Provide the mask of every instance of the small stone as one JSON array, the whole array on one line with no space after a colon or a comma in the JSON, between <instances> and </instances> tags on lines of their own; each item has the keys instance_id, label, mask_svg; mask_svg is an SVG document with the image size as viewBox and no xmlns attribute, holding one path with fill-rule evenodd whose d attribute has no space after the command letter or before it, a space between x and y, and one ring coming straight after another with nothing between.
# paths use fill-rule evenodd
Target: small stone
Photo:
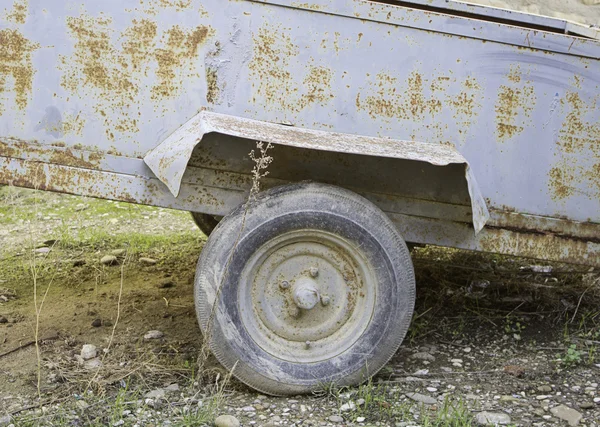
<instances>
[{"instance_id":1,"label":"small stone","mask_svg":"<svg viewBox=\"0 0 600 427\"><path fill-rule=\"evenodd\" d=\"M180 390L179 384L175 383L170 385L164 389L169 392L176 392Z\"/></svg>"},{"instance_id":2,"label":"small stone","mask_svg":"<svg viewBox=\"0 0 600 427\"><path fill-rule=\"evenodd\" d=\"M161 331L155 330L150 330L152 331L148 331L144 336L144 340L158 339L162 338L164 335Z\"/></svg>"},{"instance_id":3,"label":"small stone","mask_svg":"<svg viewBox=\"0 0 600 427\"><path fill-rule=\"evenodd\" d=\"M222 415L216 418L214 423L215 427L240 427L240 423L238 419L233 416L229 415Z\"/></svg>"},{"instance_id":4,"label":"small stone","mask_svg":"<svg viewBox=\"0 0 600 427\"><path fill-rule=\"evenodd\" d=\"M118 261L116 256L112 255L107 255L103 257L102 257L100 261L102 265L113 265L117 264Z\"/></svg>"},{"instance_id":5,"label":"small stone","mask_svg":"<svg viewBox=\"0 0 600 427\"><path fill-rule=\"evenodd\" d=\"M112 424L113 427L120 426L124 424L126 422L122 419L121 419L117 421Z\"/></svg>"},{"instance_id":6,"label":"small stone","mask_svg":"<svg viewBox=\"0 0 600 427\"><path fill-rule=\"evenodd\" d=\"M111 254L117 257L119 257L125 254L126 250L124 249L116 249L111 251Z\"/></svg>"},{"instance_id":7,"label":"small stone","mask_svg":"<svg viewBox=\"0 0 600 427\"><path fill-rule=\"evenodd\" d=\"M538 391L544 393L548 393L552 391L552 387L548 385L540 385L542 386L538 386L537 389Z\"/></svg>"},{"instance_id":8,"label":"small stone","mask_svg":"<svg viewBox=\"0 0 600 427\"><path fill-rule=\"evenodd\" d=\"M426 352L417 352L419 353L415 353L409 357L416 359L427 361L431 361L432 362L436 360L434 356Z\"/></svg>"},{"instance_id":9,"label":"small stone","mask_svg":"<svg viewBox=\"0 0 600 427\"><path fill-rule=\"evenodd\" d=\"M89 406L89 405L86 401L82 400L78 400L76 403L76 407L81 410L84 410L88 408Z\"/></svg>"},{"instance_id":10,"label":"small stone","mask_svg":"<svg viewBox=\"0 0 600 427\"><path fill-rule=\"evenodd\" d=\"M247 407L243 407L242 410L244 412L254 412L257 410L252 406L245 406Z\"/></svg>"},{"instance_id":11,"label":"small stone","mask_svg":"<svg viewBox=\"0 0 600 427\"><path fill-rule=\"evenodd\" d=\"M94 369L98 368L103 365L102 364L101 360L98 358L94 358L92 359L86 360L83 365L85 369Z\"/></svg>"},{"instance_id":12,"label":"small stone","mask_svg":"<svg viewBox=\"0 0 600 427\"><path fill-rule=\"evenodd\" d=\"M593 402L596 403L600 403L600 397L597 397L593 399Z\"/></svg>"},{"instance_id":13,"label":"small stone","mask_svg":"<svg viewBox=\"0 0 600 427\"><path fill-rule=\"evenodd\" d=\"M81 357L84 361L87 360L95 358L97 355L97 347L91 344L87 344L82 347L80 354Z\"/></svg>"},{"instance_id":14,"label":"small stone","mask_svg":"<svg viewBox=\"0 0 600 427\"><path fill-rule=\"evenodd\" d=\"M470 353L472 351L471 347L466 347L462 350L466 353Z\"/></svg>"},{"instance_id":15,"label":"small stone","mask_svg":"<svg viewBox=\"0 0 600 427\"><path fill-rule=\"evenodd\" d=\"M421 370L417 370L413 375L418 376L427 376L429 374L429 370L427 369L419 369Z\"/></svg>"},{"instance_id":16,"label":"small stone","mask_svg":"<svg viewBox=\"0 0 600 427\"><path fill-rule=\"evenodd\" d=\"M553 396L547 395L538 395L537 397L536 395L536 400L544 400L549 399Z\"/></svg>"},{"instance_id":17,"label":"small stone","mask_svg":"<svg viewBox=\"0 0 600 427\"><path fill-rule=\"evenodd\" d=\"M507 414L501 413L496 413L484 411L476 414L476 421L479 425L486 426L490 425L494 426L501 425L506 425L511 423L511 418Z\"/></svg>"},{"instance_id":18,"label":"small stone","mask_svg":"<svg viewBox=\"0 0 600 427\"><path fill-rule=\"evenodd\" d=\"M432 405L437 403L437 399L418 393L407 393L406 396L411 400L425 404Z\"/></svg>"},{"instance_id":19,"label":"small stone","mask_svg":"<svg viewBox=\"0 0 600 427\"><path fill-rule=\"evenodd\" d=\"M450 362L454 364L462 364L463 362L463 360L461 359L451 359Z\"/></svg>"},{"instance_id":20,"label":"small stone","mask_svg":"<svg viewBox=\"0 0 600 427\"><path fill-rule=\"evenodd\" d=\"M330 422L336 423L340 423L344 422L344 420L341 416L335 415L333 415L328 418Z\"/></svg>"},{"instance_id":21,"label":"small stone","mask_svg":"<svg viewBox=\"0 0 600 427\"><path fill-rule=\"evenodd\" d=\"M556 417L568 422L569 426L577 426L582 418L582 414L575 410L571 408L564 405L560 405L550 409L550 412Z\"/></svg>"},{"instance_id":22,"label":"small stone","mask_svg":"<svg viewBox=\"0 0 600 427\"><path fill-rule=\"evenodd\" d=\"M165 396L165 390L163 389L156 389L146 393L144 397L150 399L155 399L164 398Z\"/></svg>"},{"instance_id":23,"label":"small stone","mask_svg":"<svg viewBox=\"0 0 600 427\"><path fill-rule=\"evenodd\" d=\"M438 389L434 387L427 387L426 390L432 393L434 393L438 391Z\"/></svg>"},{"instance_id":24,"label":"small stone","mask_svg":"<svg viewBox=\"0 0 600 427\"><path fill-rule=\"evenodd\" d=\"M3 324L8 323L8 319L5 317L0 315L0 324Z\"/></svg>"},{"instance_id":25,"label":"small stone","mask_svg":"<svg viewBox=\"0 0 600 427\"><path fill-rule=\"evenodd\" d=\"M595 404L591 402L585 402L578 405L583 409L591 409L595 407Z\"/></svg>"},{"instance_id":26,"label":"small stone","mask_svg":"<svg viewBox=\"0 0 600 427\"><path fill-rule=\"evenodd\" d=\"M364 417L357 417L356 420L356 422L361 423L365 421L367 419Z\"/></svg>"},{"instance_id":27,"label":"small stone","mask_svg":"<svg viewBox=\"0 0 600 427\"><path fill-rule=\"evenodd\" d=\"M158 283L157 288L162 289L168 289L174 287L175 284L174 283L171 279L165 279Z\"/></svg>"},{"instance_id":28,"label":"small stone","mask_svg":"<svg viewBox=\"0 0 600 427\"><path fill-rule=\"evenodd\" d=\"M363 398L356 400L356 405L358 406L362 406L366 403L365 399L361 399Z\"/></svg>"},{"instance_id":29,"label":"small stone","mask_svg":"<svg viewBox=\"0 0 600 427\"><path fill-rule=\"evenodd\" d=\"M0 418L0 426L4 426L10 424L11 422L11 416L9 415L5 415L1 417Z\"/></svg>"},{"instance_id":30,"label":"small stone","mask_svg":"<svg viewBox=\"0 0 600 427\"><path fill-rule=\"evenodd\" d=\"M340 411L345 412L350 411L356 409L356 405L354 402L350 401L342 405L341 404Z\"/></svg>"},{"instance_id":31,"label":"small stone","mask_svg":"<svg viewBox=\"0 0 600 427\"><path fill-rule=\"evenodd\" d=\"M47 247L43 247L35 250L35 253L40 254L46 254L50 252L51 250L51 249Z\"/></svg>"},{"instance_id":32,"label":"small stone","mask_svg":"<svg viewBox=\"0 0 600 427\"><path fill-rule=\"evenodd\" d=\"M143 257L139 259L139 262L146 265L154 265L158 262L157 261L151 258L145 257Z\"/></svg>"},{"instance_id":33,"label":"small stone","mask_svg":"<svg viewBox=\"0 0 600 427\"><path fill-rule=\"evenodd\" d=\"M98 318L94 320L91 324L92 327L98 327L102 326L102 320Z\"/></svg>"}]
</instances>

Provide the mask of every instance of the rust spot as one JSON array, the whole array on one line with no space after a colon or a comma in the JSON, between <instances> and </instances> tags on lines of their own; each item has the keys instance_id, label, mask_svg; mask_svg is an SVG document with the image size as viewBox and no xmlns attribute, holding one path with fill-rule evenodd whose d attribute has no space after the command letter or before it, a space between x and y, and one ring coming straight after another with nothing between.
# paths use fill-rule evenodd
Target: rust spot
<instances>
[{"instance_id":1,"label":"rust spot","mask_svg":"<svg viewBox=\"0 0 600 427\"><path fill-rule=\"evenodd\" d=\"M421 74L414 70L409 76L405 86L400 86L397 78L382 72L377 75L375 82L370 82L370 87L368 91L375 94L366 96L362 103L359 95L356 100L357 108L367 111L372 118L380 117L395 118L410 120L422 119L426 113L433 115L440 112L442 107L441 101L434 97L426 97L423 92L424 83Z\"/></svg>"},{"instance_id":2,"label":"rust spot","mask_svg":"<svg viewBox=\"0 0 600 427\"><path fill-rule=\"evenodd\" d=\"M534 93L533 86L528 85L520 88L516 88L511 86L501 85L495 107L496 116L496 134L499 141L504 142L509 139L522 132L526 124L526 120L535 106L536 100Z\"/></svg>"},{"instance_id":3,"label":"rust spot","mask_svg":"<svg viewBox=\"0 0 600 427\"><path fill-rule=\"evenodd\" d=\"M219 98L220 93L220 89L218 85L218 74L216 69L207 66L206 70L207 93L206 98L207 102L213 104L217 102Z\"/></svg>"},{"instance_id":4,"label":"rust spot","mask_svg":"<svg viewBox=\"0 0 600 427\"><path fill-rule=\"evenodd\" d=\"M73 95L94 100L94 109L103 120L106 137L113 140L116 132L123 133L137 133L141 111L140 97L149 96L158 108L164 108L162 101L166 98L173 98L181 95L183 82L187 79L199 77L196 67L198 48L213 31L209 27L201 26L187 30L177 26L167 29L159 40L158 25L149 19L133 20L131 26L118 34L113 31L111 18L101 17L81 16L67 18L67 27L71 35L75 39L74 54L60 57L60 66L63 72L60 84ZM157 83L149 89L144 82L149 73L155 73ZM72 132L78 132L79 124L75 123L72 127Z\"/></svg>"},{"instance_id":5,"label":"rust spot","mask_svg":"<svg viewBox=\"0 0 600 427\"><path fill-rule=\"evenodd\" d=\"M585 120L588 116L594 117L597 112L597 101L584 102L578 92L569 92L561 101L561 107L567 114L561 128L558 133L557 148L560 159L549 173L549 187L554 200L563 200L581 191L596 200L600 195L600 127L596 121L590 122ZM577 190L578 187L585 190Z\"/></svg>"},{"instance_id":6,"label":"rust spot","mask_svg":"<svg viewBox=\"0 0 600 427\"><path fill-rule=\"evenodd\" d=\"M259 97L263 99L265 103L273 105L287 111L293 107L298 91L298 86L292 75L288 70L291 58L299 54L299 49L281 29L271 31L262 27L254 37L254 55L249 67L254 76L254 80L258 83L254 90L254 98Z\"/></svg>"},{"instance_id":7,"label":"rust spot","mask_svg":"<svg viewBox=\"0 0 600 427\"><path fill-rule=\"evenodd\" d=\"M311 66L308 74L303 81L305 89L306 87L308 92L302 95L298 104L300 109L304 108L312 104L317 103L323 106L334 96L331 90L331 84L332 72L329 68L323 67L317 67Z\"/></svg>"},{"instance_id":8,"label":"rust spot","mask_svg":"<svg viewBox=\"0 0 600 427\"><path fill-rule=\"evenodd\" d=\"M6 21L11 22L18 24L25 24L28 13L28 0L14 0L13 3L12 9L6 14L5 19Z\"/></svg>"},{"instance_id":9,"label":"rust spot","mask_svg":"<svg viewBox=\"0 0 600 427\"><path fill-rule=\"evenodd\" d=\"M190 31L185 31L178 26L175 26L167 31L163 39L165 48L158 49L155 53L155 57L158 64L158 69L156 73L159 81L152 89L153 99L161 99L167 97L172 97L180 95L184 79L199 77L196 68L195 59L198 51L198 47L208 38L210 29L204 26L200 26Z\"/></svg>"},{"instance_id":10,"label":"rust spot","mask_svg":"<svg viewBox=\"0 0 600 427\"><path fill-rule=\"evenodd\" d=\"M454 116L457 122L458 128L462 135L466 134L462 129L468 129L472 124L478 115L481 107L481 104L477 101L480 99L482 89L476 81L473 78L469 77L463 81L461 91L458 95L453 97L449 96L447 99L448 104L454 108L456 112Z\"/></svg>"},{"instance_id":11,"label":"rust spot","mask_svg":"<svg viewBox=\"0 0 600 427\"><path fill-rule=\"evenodd\" d=\"M17 108L23 110L28 104L31 94L33 76L35 72L32 65L31 54L34 50L38 49L39 45L31 42L22 35L18 30L8 29L0 30L0 115L2 115L6 107L6 98L2 95L6 92L13 92Z\"/></svg>"}]
</instances>

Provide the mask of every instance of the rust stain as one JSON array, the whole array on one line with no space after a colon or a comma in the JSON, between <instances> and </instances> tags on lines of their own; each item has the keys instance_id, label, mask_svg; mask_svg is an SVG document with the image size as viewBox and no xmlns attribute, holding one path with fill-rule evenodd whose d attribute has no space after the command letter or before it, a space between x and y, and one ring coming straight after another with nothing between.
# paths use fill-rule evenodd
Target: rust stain
<instances>
[{"instance_id":1,"label":"rust stain","mask_svg":"<svg viewBox=\"0 0 600 427\"><path fill-rule=\"evenodd\" d=\"M156 100L180 95L183 84L185 80L199 77L196 67L195 59L197 55L199 46L205 42L211 31L210 27L203 26L199 26L189 31L185 31L177 25L167 31L163 39L164 48L157 49L155 53L155 57L158 64L158 69L156 73L159 81L152 89L153 99Z\"/></svg>"},{"instance_id":2,"label":"rust stain","mask_svg":"<svg viewBox=\"0 0 600 427\"><path fill-rule=\"evenodd\" d=\"M298 107L301 109L306 107L312 104L317 103L323 106L328 103L330 99L334 97L331 88L332 71L326 67L317 67L311 66L308 74L303 81L304 85L308 92L302 95L298 103Z\"/></svg>"},{"instance_id":3,"label":"rust stain","mask_svg":"<svg viewBox=\"0 0 600 427\"><path fill-rule=\"evenodd\" d=\"M7 98L2 94L13 92L16 105L18 109L23 110L27 105L30 99L31 95L33 77L35 72L32 63L31 55L33 51L39 48L38 44L33 43L23 36L18 30L10 29L0 30L0 116L5 111Z\"/></svg>"},{"instance_id":4,"label":"rust stain","mask_svg":"<svg viewBox=\"0 0 600 427\"><path fill-rule=\"evenodd\" d=\"M309 9L318 11L323 9L323 6L316 4L306 3L292 2L292 7L298 8Z\"/></svg>"},{"instance_id":5,"label":"rust stain","mask_svg":"<svg viewBox=\"0 0 600 427\"><path fill-rule=\"evenodd\" d=\"M272 31L263 26L254 37L254 53L253 58L249 64L249 68L253 75L253 79L256 83L253 99L256 103L256 98L260 96L266 103L285 110L292 109L299 90L298 85L293 76L288 70L291 58L299 54L299 48L292 42L290 37L280 28Z\"/></svg>"},{"instance_id":6,"label":"rust stain","mask_svg":"<svg viewBox=\"0 0 600 427\"><path fill-rule=\"evenodd\" d=\"M14 0L13 3L12 9L8 11L4 19L9 22L20 24L25 24L28 14L28 0Z\"/></svg>"},{"instance_id":7,"label":"rust stain","mask_svg":"<svg viewBox=\"0 0 600 427\"><path fill-rule=\"evenodd\" d=\"M375 82L370 82L368 92L374 94L366 96L363 101L359 95L357 95L356 104L358 109L367 111L372 118L381 117L403 119L407 120L422 119L427 114L434 115L440 112L442 108L442 104L440 100L433 96L429 97L425 96L423 91L424 85L423 79L421 75L418 71L413 71L408 77L405 85L400 85L397 78L383 72L379 73L376 77Z\"/></svg>"},{"instance_id":8,"label":"rust stain","mask_svg":"<svg viewBox=\"0 0 600 427\"><path fill-rule=\"evenodd\" d=\"M475 79L471 77L467 77L462 83L460 93L454 97L448 97L447 101L450 106L454 107L455 113L454 117L457 123L459 132L464 135L466 134L466 130L471 126L478 116L481 109L481 103L477 100L481 99L482 89Z\"/></svg>"},{"instance_id":9,"label":"rust stain","mask_svg":"<svg viewBox=\"0 0 600 427\"><path fill-rule=\"evenodd\" d=\"M203 26L187 29L176 26L166 29L160 38L157 23L147 19L133 20L132 25L117 35L113 29L111 19L103 16L94 17L86 15L67 18L67 27L70 34L75 40L74 54L60 57L60 67L62 71L61 85L73 95L94 100L94 109L102 118L107 138L113 140L116 132L125 133L134 133L138 131L141 110L140 99L149 96L157 108L164 108L162 101L166 98L174 98L181 95L184 81L199 77L196 65L199 46L212 34L212 28ZM156 76L156 84L150 88L143 82L153 72ZM78 125L75 125L73 131L77 131Z\"/></svg>"},{"instance_id":10,"label":"rust stain","mask_svg":"<svg viewBox=\"0 0 600 427\"><path fill-rule=\"evenodd\" d=\"M207 91L206 98L207 102L213 104L217 102L219 98L220 94L220 88L218 85L218 74L217 69L206 66L206 73Z\"/></svg>"},{"instance_id":11,"label":"rust stain","mask_svg":"<svg viewBox=\"0 0 600 427\"><path fill-rule=\"evenodd\" d=\"M590 122L585 118L597 116L597 99L586 103L577 92L568 92L561 101L561 106L567 117L558 133L557 150L560 159L549 172L549 187L552 197L556 200L564 200L578 193L586 194L591 198L596 199L600 197L600 127L596 121Z\"/></svg>"},{"instance_id":12,"label":"rust stain","mask_svg":"<svg viewBox=\"0 0 600 427\"><path fill-rule=\"evenodd\" d=\"M496 135L499 141L504 142L512 138L522 132L527 124L526 122L534 108L536 101L533 86L528 85L518 88L513 86L501 85L495 106L496 118ZM515 82L516 76L508 77L511 82Z\"/></svg>"}]
</instances>

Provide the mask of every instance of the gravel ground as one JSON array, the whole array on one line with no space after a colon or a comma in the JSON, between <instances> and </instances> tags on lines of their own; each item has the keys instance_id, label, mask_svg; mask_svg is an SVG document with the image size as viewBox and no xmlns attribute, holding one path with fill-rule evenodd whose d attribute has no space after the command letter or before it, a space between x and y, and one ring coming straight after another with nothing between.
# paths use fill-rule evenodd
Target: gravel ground
<instances>
[{"instance_id":1,"label":"gravel ground","mask_svg":"<svg viewBox=\"0 0 600 427\"><path fill-rule=\"evenodd\" d=\"M383 371L362 387L340 389L326 384L315 395L278 398L261 395L240 384L210 358L198 371L197 358L203 344L195 319L192 288L195 263L204 239L186 213L50 194L32 193L3 190L5 204L0 207L1 270L0 281L0 426L14 425L233 426L464 426L487 425L541 426L596 426L600 424L600 358L596 352L600 341L600 274L586 268L561 265L539 265L526 260L423 247L413 252L418 284L416 315L404 344ZM35 321L32 293L32 259L36 268L40 297L50 283L40 323L40 386L38 394L36 349L32 340ZM36 213L19 208L34 205Z\"/></svg>"}]
</instances>

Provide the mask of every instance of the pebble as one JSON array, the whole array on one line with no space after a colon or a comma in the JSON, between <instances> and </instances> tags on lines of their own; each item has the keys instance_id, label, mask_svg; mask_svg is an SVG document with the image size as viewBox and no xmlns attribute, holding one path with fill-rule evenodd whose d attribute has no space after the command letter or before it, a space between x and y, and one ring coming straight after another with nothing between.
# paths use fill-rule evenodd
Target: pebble
<instances>
[{"instance_id":1,"label":"pebble","mask_svg":"<svg viewBox=\"0 0 600 427\"><path fill-rule=\"evenodd\" d=\"M148 340L153 339L159 339L163 337L164 335L161 331L155 330L150 330L152 331L148 331L144 336L144 339Z\"/></svg>"},{"instance_id":2,"label":"pebble","mask_svg":"<svg viewBox=\"0 0 600 427\"><path fill-rule=\"evenodd\" d=\"M357 417L356 420L356 422L361 423L365 421L367 419L364 417Z\"/></svg>"},{"instance_id":3,"label":"pebble","mask_svg":"<svg viewBox=\"0 0 600 427\"><path fill-rule=\"evenodd\" d=\"M98 327L102 326L102 320L98 318L93 321L92 320L91 326L94 327Z\"/></svg>"},{"instance_id":4,"label":"pebble","mask_svg":"<svg viewBox=\"0 0 600 427\"><path fill-rule=\"evenodd\" d=\"M349 402L342 405L341 404L340 411L345 412L353 410L357 409L356 408L356 404L353 402Z\"/></svg>"},{"instance_id":5,"label":"pebble","mask_svg":"<svg viewBox=\"0 0 600 427\"><path fill-rule=\"evenodd\" d=\"M0 417L0 426L4 426L10 424L11 422L11 416L9 415L5 415Z\"/></svg>"},{"instance_id":6,"label":"pebble","mask_svg":"<svg viewBox=\"0 0 600 427\"><path fill-rule=\"evenodd\" d=\"M222 415L216 418L214 423L215 427L240 427L240 423L238 419L233 416L229 415Z\"/></svg>"},{"instance_id":7,"label":"pebble","mask_svg":"<svg viewBox=\"0 0 600 427\"><path fill-rule=\"evenodd\" d=\"M578 405L583 409L591 409L595 407L595 404L591 402L585 402Z\"/></svg>"},{"instance_id":8,"label":"pebble","mask_svg":"<svg viewBox=\"0 0 600 427\"><path fill-rule=\"evenodd\" d=\"M426 352L417 352L419 353L414 353L411 357L411 358L416 359L428 361L432 361L432 362L436 360L436 358L432 355Z\"/></svg>"},{"instance_id":9,"label":"pebble","mask_svg":"<svg viewBox=\"0 0 600 427\"><path fill-rule=\"evenodd\" d=\"M78 409L83 410L87 409L89 406L89 404L84 400L80 400L76 402L76 405Z\"/></svg>"},{"instance_id":10,"label":"pebble","mask_svg":"<svg viewBox=\"0 0 600 427\"><path fill-rule=\"evenodd\" d=\"M556 417L568 422L569 426L577 426L582 417L582 414L575 410L571 408L564 405L560 405L550 409L550 412Z\"/></svg>"},{"instance_id":11,"label":"pebble","mask_svg":"<svg viewBox=\"0 0 600 427\"><path fill-rule=\"evenodd\" d=\"M170 385L164 389L169 392L175 392L180 390L180 388L178 384L175 383Z\"/></svg>"},{"instance_id":12,"label":"pebble","mask_svg":"<svg viewBox=\"0 0 600 427\"><path fill-rule=\"evenodd\" d=\"M98 358L94 358L92 359L86 360L83 365L85 369L95 369L103 365L100 359Z\"/></svg>"},{"instance_id":13,"label":"pebble","mask_svg":"<svg viewBox=\"0 0 600 427\"><path fill-rule=\"evenodd\" d=\"M139 262L146 265L154 265L158 262L157 261L151 258L143 257L139 259Z\"/></svg>"},{"instance_id":14,"label":"pebble","mask_svg":"<svg viewBox=\"0 0 600 427\"><path fill-rule=\"evenodd\" d=\"M247 412L254 412L257 410L252 406L247 406L242 408L242 411Z\"/></svg>"},{"instance_id":15,"label":"pebble","mask_svg":"<svg viewBox=\"0 0 600 427\"><path fill-rule=\"evenodd\" d=\"M124 255L126 251L125 249L116 249L111 251L111 255L118 257Z\"/></svg>"},{"instance_id":16,"label":"pebble","mask_svg":"<svg viewBox=\"0 0 600 427\"><path fill-rule=\"evenodd\" d=\"M112 255L107 255L103 257L102 257L100 261L102 265L113 265L117 264L118 261L116 256Z\"/></svg>"},{"instance_id":17,"label":"pebble","mask_svg":"<svg viewBox=\"0 0 600 427\"><path fill-rule=\"evenodd\" d=\"M537 389L538 391L543 393L547 393L552 391L552 387L548 385L540 385L542 386L538 386Z\"/></svg>"},{"instance_id":18,"label":"pebble","mask_svg":"<svg viewBox=\"0 0 600 427\"><path fill-rule=\"evenodd\" d=\"M89 360L97 357L97 349L95 345L89 344L84 344L82 348L80 354L81 358L84 360Z\"/></svg>"},{"instance_id":19,"label":"pebble","mask_svg":"<svg viewBox=\"0 0 600 427\"><path fill-rule=\"evenodd\" d=\"M3 324L8 323L8 319L5 317L0 315L0 324Z\"/></svg>"},{"instance_id":20,"label":"pebble","mask_svg":"<svg viewBox=\"0 0 600 427\"><path fill-rule=\"evenodd\" d=\"M155 399L160 398L164 398L164 397L166 393L164 389L155 389L145 394L145 398Z\"/></svg>"},{"instance_id":21,"label":"pebble","mask_svg":"<svg viewBox=\"0 0 600 427\"><path fill-rule=\"evenodd\" d=\"M430 405L436 404L438 402L435 398L418 393L407 393L406 396L410 399L414 401Z\"/></svg>"},{"instance_id":22,"label":"pebble","mask_svg":"<svg viewBox=\"0 0 600 427\"><path fill-rule=\"evenodd\" d=\"M335 415L333 415L328 418L330 422L336 423L340 423L344 422L344 420L341 416Z\"/></svg>"},{"instance_id":23,"label":"pebble","mask_svg":"<svg viewBox=\"0 0 600 427\"><path fill-rule=\"evenodd\" d=\"M497 413L484 411L477 414L475 418L477 423L480 425L485 426L491 425L495 426L500 425L506 425L511 423L511 419L510 416L504 413Z\"/></svg>"}]
</instances>

